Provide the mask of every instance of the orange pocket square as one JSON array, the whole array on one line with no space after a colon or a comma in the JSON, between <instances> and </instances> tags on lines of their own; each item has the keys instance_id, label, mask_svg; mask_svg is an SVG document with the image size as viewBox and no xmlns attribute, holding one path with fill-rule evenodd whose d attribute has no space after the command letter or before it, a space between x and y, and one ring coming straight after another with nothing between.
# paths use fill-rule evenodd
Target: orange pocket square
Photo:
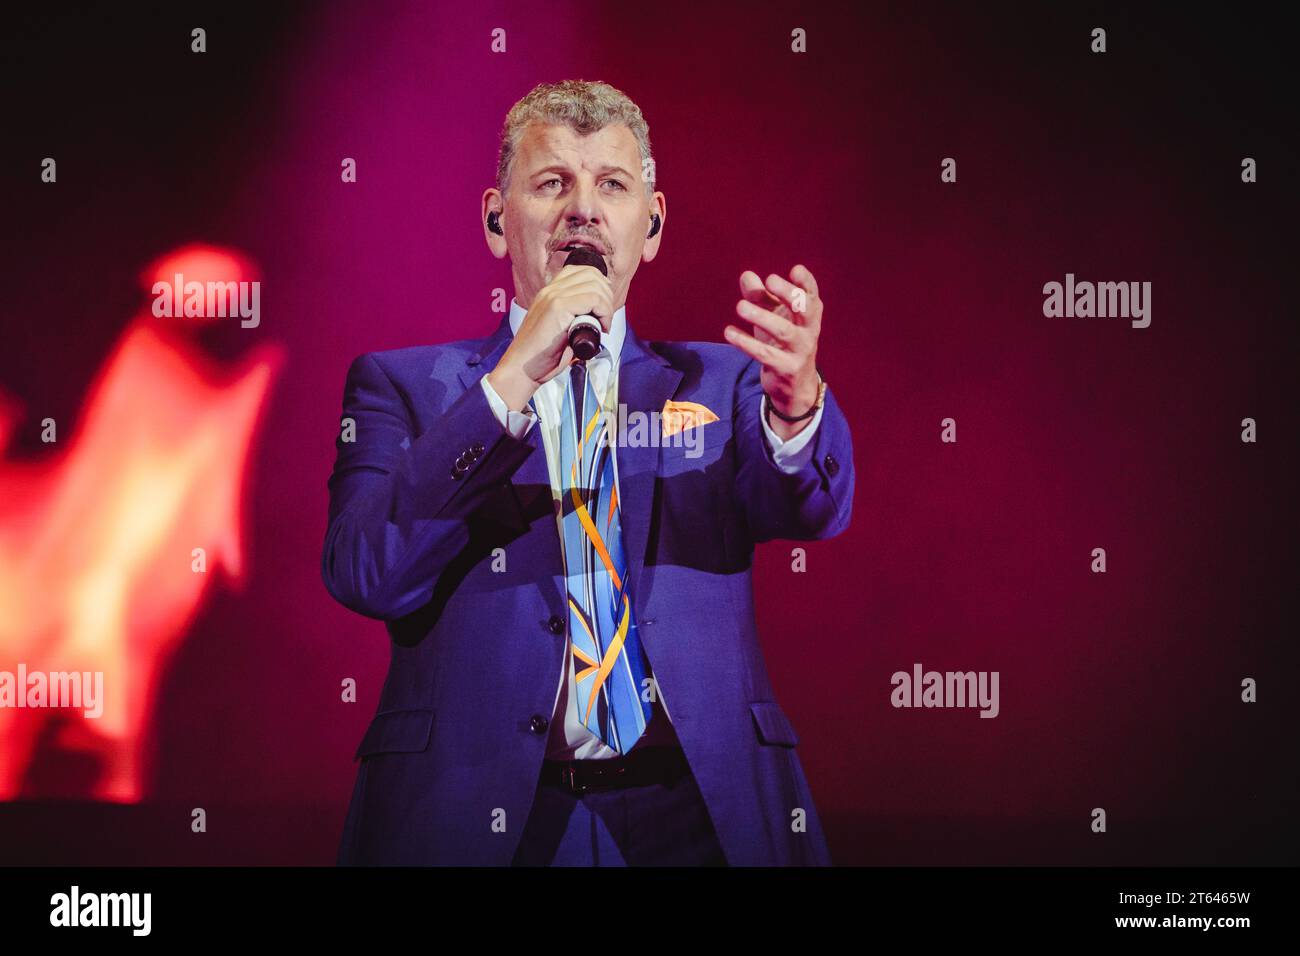
<instances>
[{"instance_id":1,"label":"orange pocket square","mask_svg":"<svg viewBox=\"0 0 1300 956\"><path fill-rule=\"evenodd\" d=\"M719 420L718 416L706 406L691 402L677 402L670 400L665 402L661 415L663 428L662 433L663 437L668 437L689 428L700 426Z\"/></svg>"}]
</instances>

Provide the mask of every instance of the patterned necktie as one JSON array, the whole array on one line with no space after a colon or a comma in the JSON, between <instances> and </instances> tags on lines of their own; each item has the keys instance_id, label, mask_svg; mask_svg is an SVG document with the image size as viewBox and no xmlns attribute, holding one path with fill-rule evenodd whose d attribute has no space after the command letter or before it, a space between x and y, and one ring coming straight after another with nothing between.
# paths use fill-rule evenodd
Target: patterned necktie
<instances>
[{"instance_id":1,"label":"patterned necktie","mask_svg":"<svg viewBox=\"0 0 1300 956\"><path fill-rule=\"evenodd\" d=\"M641 698L642 683L649 669L640 646L628 582L607 417L588 379L584 363L576 361L570 366L569 383L564 398L560 447L562 518L568 596L570 641L573 655L579 719L596 737L621 754L626 754L643 734L652 716L652 705Z\"/></svg>"}]
</instances>

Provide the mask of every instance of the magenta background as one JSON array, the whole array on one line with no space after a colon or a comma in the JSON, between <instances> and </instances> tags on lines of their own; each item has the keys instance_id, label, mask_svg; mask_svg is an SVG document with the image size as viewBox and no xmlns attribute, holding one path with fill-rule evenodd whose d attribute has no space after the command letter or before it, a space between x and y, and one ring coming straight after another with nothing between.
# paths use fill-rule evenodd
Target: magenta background
<instances>
[{"instance_id":1,"label":"magenta background","mask_svg":"<svg viewBox=\"0 0 1300 956\"><path fill-rule=\"evenodd\" d=\"M722 340L744 269L785 274L798 261L816 274L827 306L818 361L853 427L858 486L851 530L836 540L808 543L808 574L789 574L789 544L759 546L755 577L760 628L777 695L803 738L799 751L838 863L1294 863L1295 304L1293 112L1277 104L1271 30L1192 33L1155 12L926 9L915 13L818 5L396 4L280 7L272 14L159 12L129 32L111 12L99 15L112 52L36 23L15 31L29 68L52 59L73 73L43 99L22 102L8 159L20 176L4 258L13 268L1 384L28 408L17 453L38 455L37 420L74 417L93 372L143 298L135 274L156 255L191 239L238 247L262 268L262 327L201 332L208 349L229 359L266 340L287 349L249 477L248 582L240 593L221 585L171 666L158 707L154 798L134 809L32 800L0 808L1 855L18 862L331 862L355 768L349 759L373 711L388 662L384 628L336 606L320 584L319 563L344 371L357 353L489 333L491 291L511 278L482 242L478 199L494 173L498 130L509 106L539 81L601 78L632 95L646 114L667 211L661 255L633 283L627 315L642 338ZM920 661L927 669L1000 671L1002 714L891 708L889 675ZM1082 279L1152 281L1153 323L1043 317L1041 286L1069 272ZM207 806L220 839L188 841L188 807ZM59 156L58 191L41 189L34 171L41 155ZM189 26L210 23L206 58L187 54ZM1109 27L1111 53L1088 53L1091 26ZM1238 701L1243 676L1260 681L1260 704ZM788 52L792 27L808 29L809 55ZM1089 811L1106 807L1110 833L1088 833ZM43 778L86 772L51 755ZM342 678L359 680L360 703L338 703ZM359 183L339 183L341 157L358 159ZM1259 444L1238 441L1244 416L1259 420ZM1238 164L1257 158L1261 182L1243 186ZM490 30L508 29L508 54L489 53ZM957 158L958 184L940 184L939 161ZM957 418L958 444L939 442L940 419ZM1092 548L1107 548L1108 574L1089 573Z\"/></svg>"}]
</instances>

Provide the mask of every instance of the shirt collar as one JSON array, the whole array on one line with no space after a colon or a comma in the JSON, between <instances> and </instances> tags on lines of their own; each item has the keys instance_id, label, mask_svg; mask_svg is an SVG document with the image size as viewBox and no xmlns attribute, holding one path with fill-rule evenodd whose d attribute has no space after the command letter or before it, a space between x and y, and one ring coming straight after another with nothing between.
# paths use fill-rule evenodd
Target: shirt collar
<instances>
[{"instance_id":1,"label":"shirt collar","mask_svg":"<svg viewBox=\"0 0 1300 956\"><path fill-rule=\"evenodd\" d=\"M609 333L602 330L600 336L602 346L607 349L614 363L618 362L626 330L626 307L622 306L616 311L611 321ZM517 333L527 312L512 296L509 319L512 336Z\"/></svg>"}]
</instances>

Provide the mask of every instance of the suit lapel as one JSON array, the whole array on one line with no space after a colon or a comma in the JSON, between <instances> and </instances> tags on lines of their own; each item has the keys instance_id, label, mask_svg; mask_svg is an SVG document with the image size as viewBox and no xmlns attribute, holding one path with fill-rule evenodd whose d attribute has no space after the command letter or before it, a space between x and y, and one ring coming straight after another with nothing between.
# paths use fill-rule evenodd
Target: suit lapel
<instances>
[{"instance_id":1,"label":"suit lapel","mask_svg":"<svg viewBox=\"0 0 1300 956\"><path fill-rule=\"evenodd\" d=\"M483 376L493 369L512 340L508 312L502 319L496 330L482 341L480 350L467 357L465 366L459 371L459 379L466 389L476 386ZM431 378L437 375L436 371L431 373Z\"/></svg>"},{"instance_id":2,"label":"suit lapel","mask_svg":"<svg viewBox=\"0 0 1300 956\"><path fill-rule=\"evenodd\" d=\"M616 449L620 491L620 518L626 554L629 564L629 581L638 614L642 611L643 596L639 584L645 563L656 480L661 468L659 435L655 434L651 445L637 447L622 445ZM626 414L661 412L666 401L672 397L684 373L644 346L628 324L626 328L620 359L618 402L626 408Z\"/></svg>"}]
</instances>

